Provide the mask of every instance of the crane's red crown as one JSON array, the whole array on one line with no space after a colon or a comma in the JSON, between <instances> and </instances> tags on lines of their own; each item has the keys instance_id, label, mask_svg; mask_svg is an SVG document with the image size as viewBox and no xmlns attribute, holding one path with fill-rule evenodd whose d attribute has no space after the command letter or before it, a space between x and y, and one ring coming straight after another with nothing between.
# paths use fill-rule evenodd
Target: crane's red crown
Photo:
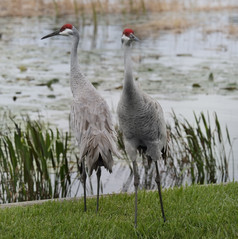
<instances>
[{"instance_id":1,"label":"crane's red crown","mask_svg":"<svg viewBox=\"0 0 238 239\"><path fill-rule=\"evenodd\" d=\"M134 31L132 29L126 28L128 29L124 29L123 34L127 36L128 38L132 32L133 35L134 33Z\"/></svg>"},{"instance_id":2,"label":"crane's red crown","mask_svg":"<svg viewBox=\"0 0 238 239\"><path fill-rule=\"evenodd\" d=\"M60 32L64 31L66 29L72 29L73 26L70 24L66 24L62 26L60 30Z\"/></svg>"}]
</instances>

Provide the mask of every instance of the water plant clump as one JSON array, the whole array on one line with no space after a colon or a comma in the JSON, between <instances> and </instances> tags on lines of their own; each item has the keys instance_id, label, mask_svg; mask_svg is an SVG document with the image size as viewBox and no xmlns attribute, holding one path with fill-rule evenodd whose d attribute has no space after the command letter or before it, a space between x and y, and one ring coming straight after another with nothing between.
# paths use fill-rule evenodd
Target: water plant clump
<instances>
[{"instance_id":1,"label":"water plant clump","mask_svg":"<svg viewBox=\"0 0 238 239\"><path fill-rule=\"evenodd\" d=\"M225 137L224 137L218 117L216 113L214 113L214 122L210 122L210 114L205 115L202 111L199 115L194 114L195 124L193 125L187 120L184 118L179 118L173 111L172 116L174 125L172 129L169 125L170 134L169 151L167 164L169 169L173 171L174 178L178 185L186 177L191 182L200 184L225 182L229 181L229 177L228 164L230 160L234 160L232 152L232 141L231 143L229 132L227 126L225 129Z\"/></svg>"},{"instance_id":2,"label":"water plant clump","mask_svg":"<svg viewBox=\"0 0 238 239\"><path fill-rule=\"evenodd\" d=\"M54 131L39 121L32 121L27 117L23 127L14 121L14 128L6 132L0 134L0 203L45 199L51 198L66 197L69 191L71 183L71 179L70 174L72 169L69 164L69 142L70 136L67 132L64 134L57 129Z\"/></svg>"}]
</instances>

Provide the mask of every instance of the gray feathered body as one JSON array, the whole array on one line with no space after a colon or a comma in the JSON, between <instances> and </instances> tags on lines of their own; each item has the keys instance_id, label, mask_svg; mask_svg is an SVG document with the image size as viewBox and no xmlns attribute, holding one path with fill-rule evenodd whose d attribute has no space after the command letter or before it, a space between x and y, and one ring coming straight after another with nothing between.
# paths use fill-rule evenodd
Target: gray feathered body
<instances>
[{"instance_id":1,"label":"gray feathered body","mask_svg":"<svg viewBox=\"0 0 238 239\"><path fill-rule=\"evenodd\" d=\"M132 66L130 54L131 49L128 47L126 47L125 52L125 76L122 95L119 102L117 111L119 120L120 129L122 130L124 138L127 151L132 160L136 160L136 149L143 153L148 157L154 160L158 160L161 154L161 152L165 155L167 140L166 126L164 118L163 110L158 102L143 92L139 88L135 83L132 76Z\"/></svg>"},{"instance_id":2,"label":"gray feathered body","mask_svg":"<svg viewBox=\"0 0 238 239\"><path fill-rule=\"evenodd\" d=\"M73 95L73 100L71 110L71 127L79 145L80 153L80 158L82 161L85 157L89 176L91 175L93 170L97 170L98 166L103 166L111 172L112 170L113 162L112 153L119 157L121 156L117 153L116 140L114 129L109 108L106 102L99 94L94 87L81 72L78 62L77 55L77 49L79 38L78 32L76 28L73 28L74 32L72 49L71 54L71 80L70 82Z\"/></svg>"}]
</instances>

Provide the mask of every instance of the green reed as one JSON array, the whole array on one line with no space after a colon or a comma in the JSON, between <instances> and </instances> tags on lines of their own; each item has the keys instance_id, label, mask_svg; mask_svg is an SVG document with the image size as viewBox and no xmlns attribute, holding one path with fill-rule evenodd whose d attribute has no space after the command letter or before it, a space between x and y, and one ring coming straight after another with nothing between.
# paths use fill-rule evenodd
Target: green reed
<instances>
[{"instance_id":1,"label":"green reed","mask_svg":"<svg viewBox=\"0 0 238 239\"><path fill-rule=\"evenodd\" d=\"M70 188L71 180L70 175L71 169L69 165L69 159L68 153L69 147L68 143L70 137L68 133L62 134L57 128L55 132L50 128L46 128L43 124L38 121L32 121L28 118L27 118L23 127L22 127L14 121L14 128L5 133L1 133L0 138L0 203L33 200L62 197L66 197Z\"/></svg>"},{"instance_id":2,"label":"green reed","mask_svg":"<svg viewBox=\"0 0 238 239\"><path fill-rule=\"evenodd\" d=\"M53 0L54 10L55 8L55 13L56 17L59 17L59 8L58 4L56 0Z\"/></svg>"},{"instance_id":3,"label":"green reed","mask_svg":"<svg viewBox=\"0 0 238 239\"><path fill-rule=\"evenodd\" d=\"M234 160L232 157L232 141L231 143L229 132L227 126L225 129L225 137L216 113L214 113L213 120L211 123L210 114L205 115L202 111L198 116L194 113L195 124L193 125L187 120L184 118L179 119L173 111L172 117L174 122L173 129L170 125L170 137L168 161L172 167L174 172L175 178L182 180L187 174L189 177L192 183L197 183L201 184L208 183L227 182L229 179L228 164L229 160Z\"/></svg>"},{"instance_id":4,"label":"green reed","mask_svg":"<svg viewBox=\"0 0 238 239\"><path fill-rule=\"evenodd\" d=\"M93 22L94 30L94 35L97 33L98 23L97 11L96 4L94 1L94 0L91 1L92 13Z\"/></svg>"}]
</instances>

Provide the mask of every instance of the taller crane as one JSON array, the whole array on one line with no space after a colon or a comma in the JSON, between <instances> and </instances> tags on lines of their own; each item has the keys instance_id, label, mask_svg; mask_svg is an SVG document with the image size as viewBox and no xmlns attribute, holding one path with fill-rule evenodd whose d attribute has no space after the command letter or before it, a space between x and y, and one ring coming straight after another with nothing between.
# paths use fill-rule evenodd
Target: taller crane
<instances>
[{"instance_id":1,"label":"taller crane","mask_svg":"<svg viewBox=\"0 0 238 239\"><path fill-rule=\"evenodd\" d=\"M124 81L122 93L117 110L119 121L119 126L123 134L126 152L127 152L133 164L135 195L135 227L137 227L137 192L140 179L138 171L137 158L137 151L141 152L147 159L150 163L154 161L156 169L156 176L155 180L157 184L159 195L163 219L166 220L163 207L159 170L157 161L160 159L161 155L165 158L167 145L167 134L163 111L159 103L141 90L135 83L133 79L131 53L132 47L132 43L139 40L134 34L133 29L124 29L121 39L124 51Z\"/></svg>"}]
</instances>

